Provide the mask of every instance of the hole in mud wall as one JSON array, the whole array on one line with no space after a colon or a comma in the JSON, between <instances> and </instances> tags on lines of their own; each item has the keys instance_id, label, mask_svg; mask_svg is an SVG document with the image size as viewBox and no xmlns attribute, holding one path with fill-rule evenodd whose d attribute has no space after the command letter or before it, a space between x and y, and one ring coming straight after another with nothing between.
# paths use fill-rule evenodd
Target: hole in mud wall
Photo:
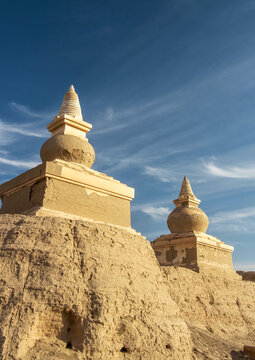
<instances>
[{"instance_id":1,"label":"hole in mud wall","mask_svg":"<svg viewBox=\"0 0 255 360\"><path fill-rule=\"evenodd\" d=\"M66 348L71 349L72 349L72 343L71 342L67 342L66 347Z\"/></svg>"},{"instance_id":2,"label":"hole in mud wall","mask_svg":"<svg viewBox=\"0 0 255 360\"><path fill-rule=\"evenodd\" d=\"M62 328L60 333L57 337L61 340L66 344L66 348L69 349L79 350L82 351L83 349L84 332L81 318L78 317L73 311L69 310L64 310L62 313Z\"/></svg>"},{"instance_id":3,"label":"hole in mud wall","mask_svg":"<svg viewBox=\"0 0 255 360\"><path fill-rule=\"evenodd\" d=\"M128 351L128 349L127 348L123 346L120 351L120 352L125 353L129 352Z\"/></svg>"}]
</instances>

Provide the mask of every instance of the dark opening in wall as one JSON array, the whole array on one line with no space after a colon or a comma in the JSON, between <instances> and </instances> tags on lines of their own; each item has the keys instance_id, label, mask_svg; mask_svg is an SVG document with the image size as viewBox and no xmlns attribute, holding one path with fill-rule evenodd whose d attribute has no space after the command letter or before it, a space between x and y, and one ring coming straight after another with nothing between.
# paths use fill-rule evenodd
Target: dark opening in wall
<instances>
[{"instance_id":1,"label":"dark opening in wall","mask_svg":"<svg viewBox=\"0 0 255 360\"><path fill-rule=\"evenodd\" d=\"M120 352L125 353L129 352L127 351L129 350L125 347L122 347L120 351Z\"/></svg>"},{"instance_id":2,"label":"dark opening in wall","mask_svg":"<svg viewBox=\"0 0 255 360\"><path fill-rule=\"evenodd\" d=\"M61 340L63 341L63 346L64 346L68 349L83 351L84 332L82 319L78 316L71 310L64 310L62 313L62 327L60 332L57 337Z\"/></svg>"},{"instance_id":3,"label":"dark opening in wall","mask_svg":"<svg viewBox=\"0 0 255 360\"><path fill-rule=\"evenodd\" d=\"M71 342L67 342L66 347L66 348L71 349L72 349L72 343Z\"/></svg>"}]
</instances>

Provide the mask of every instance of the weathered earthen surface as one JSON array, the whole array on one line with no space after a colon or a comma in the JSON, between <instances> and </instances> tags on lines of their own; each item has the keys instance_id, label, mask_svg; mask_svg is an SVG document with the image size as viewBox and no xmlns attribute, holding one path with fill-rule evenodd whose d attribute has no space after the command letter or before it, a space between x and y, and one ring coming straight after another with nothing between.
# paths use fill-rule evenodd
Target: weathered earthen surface
<instances>
[{"instance_id":1,"label":"weathered earthen surface","mask_svg":"<svg viewBox=\"0 0 255 360\"><path fill-rule=\"evenodd\" d=\"M233 270L232 255L233 247L225 244L214 236L203 233L188 232L190 233L177 234L179 233L163 235L151 242L151 244L160 265L166 266L170 265L184 267L199 272L215 274L222 277L242 278Z\"/></svg>"},{"instance_id":2,"label":"weathered earthen surface","mask_svg":"<svg viewBox=\"0 0 255 360\"><path fill-rule=\"evenodd\" d=\"M209 337L221 338L221 341L225 340L240 346L247 344L247 340L251 345L255 345L255 284L251 282L230 279L219 276L200 274L185 268L171 267L162 267L162 270L165 274L168 280L171 298L177 303L184 318L188 324L201 330L206 332Z\"/></svg>"},{"instance_id":3,"label":"weathered earthen surface","mask_svg":"<svg viewBox=\"0 0 255 360\"><path fill-rule=\"evenodd\" d=\"M0 214L15 214L20 213L32 215L58 216L60 215L67 218L80 217L86 220L90 219L96 221L101 221L120 226L130 227L130 202L134 195L135 190L106 175L79 164L69 163L59 160L56 161L43 163L32 169L1 185L0 186L0 194L2 202L2 206L0 210Z\"/></svg>"},{"instance_id":4,"label":"weathered earthen surface","mask_svg":"<svg viewBox=\"0 0 255 360\"><path fill-rule=\"evenodd\" d=\"M48 178L46 184L46 188L43 201L43 206L48 209L69 213L87 218L93 219L96 221L102 221L115 224L121 226L130 226L130 201L106 194L102 194L85 189L77 185L72 184L56 179L52 179ZM72 202L70 196L76 200Z\"/></svg>"},{"instance_id":5,"label":"weathered earthen surface","mask_svg":"<svg viewBox=\"0 0 255 360\"><path fill-rule=\"evenodd\" d=\"M79 163L84 165L90 168L93 164L95 160L95 152L92 146L85 138L83 139L73 135L66 135L55 135L50 138L43 144L40 152L40 156L43 162L49 161L53 161L56 159L60 159L66 161L71 161L75 163Z\"/></svg>"},{"instance_id":6,"label":"weathered earthen surface","mask_svg":"<svg viewBox=\"0 0 255 360\"><path fill-rule=\"evenodd\" d=\"M19 215L0 215L0 352L2 360L72 359L97 360L106 359L159 360L163 359L182 360L191 359L191 343L189 331L181 317L177 306L170 296L169 291L150 244L141 236L117 227L90 222L69 220L60 218L48 218ZM171 291L175 297L178 286L173 290L171 285Z\"/></svg>"},{"instance_id":7,"label":"weathered earthen surface","mask_svg":"<svg viewBox=\"0 0 255 360\"><path fill-rule=\"evenodd\" d=\"M249 360L243 351L243 347L239 344L239 346L235 341L224 339L209 332L210 331L200 329L193 326L189 326L192 336L193 344L193 360Z\"/></svg>"},{"instance_id":8,"label":"weathered earthen surface","mask_svg":"<svg viewBox=\"0 0 255 360\"><path fill-rule=\"evenodd\" d=\"M255 284L250 282L230 279L222 274L217 276L197 273L188 269L170 266L161 267L168 281L171 298L178 304L180 311L188 325L192 336L193 344L193 360L248 360L247 356L243 350L244 345L255 346Z\"/></svg>"},{"instance_id":9,"label":"weathered earthen surface","mask_svg":"<svg viewBox=\"0 0 255 360\"><path fill-rule=\"evenodd\" d=\"M130 201L105 194L102 195L94 191L88 190L80 186L72 184L56 179L47 177L39 180L35 183L22 188L15 192L3 197L1 212L9 214L22 213L37 213L45 208L52 211L58 211L67 214L71 214L75 216L81 216L85 218L92 218L96 221L103 221L126 227L130 226ZM77 200L74 202L70 201L73 197Z\"/></svg>"},{"instance_id":10,"label":"weathered earthen surface","mask_svg":"<svg viewBox=\"0 0 255 360\"><path fill-rule=\"evenodd\" d=\"M167 224L169 228L172 233L183 233L193 231L202 232L206 232L209 222L207 216L200 208L180 206L174 209L169 215L167 220Z\"/></svg>"}]
</instances>

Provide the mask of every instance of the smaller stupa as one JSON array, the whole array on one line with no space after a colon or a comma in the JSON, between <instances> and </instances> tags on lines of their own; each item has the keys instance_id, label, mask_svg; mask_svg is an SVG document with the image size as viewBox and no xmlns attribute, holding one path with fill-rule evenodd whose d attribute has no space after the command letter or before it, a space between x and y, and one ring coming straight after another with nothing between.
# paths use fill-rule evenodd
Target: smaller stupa
<instances>
[{"instance_id":1,"label":"smaller stupa","mask_svg":"<svg viewBox=\"0 0 255 360\"><path fill-rule=\"evenodd\" d=\"M232 258L233 247L225 244L216 237L206 234L209 223L208 217L199 207L200 201L193 192L189 181L185 175L183 180L180 193L178 199L174 200L175 208L169 215L167 220L167 224L171 234L163 235L156 239L151 243L160 265L169 266L178 266L188 268L198 272L208 272L212 273L219 272L223 272L229 276L237 278L238 276L233 269Z\"/></svg>"},{"instance_id":2,"label":"smaller stupa","mask_svg":"<svg viewBox=\"0 0 255 360\"><path fill-rule=\"evenodd\" d=\"M173 233L186 233L192 231L205 233L209 225L209 221L207 215L198 207L201 201L197 199L193 192L189 181L185 175L183 180L180 193L178 199L173 201L176 207L170 214L168 217L167 223L169 230Z\"/></svg>"}]
</instances>

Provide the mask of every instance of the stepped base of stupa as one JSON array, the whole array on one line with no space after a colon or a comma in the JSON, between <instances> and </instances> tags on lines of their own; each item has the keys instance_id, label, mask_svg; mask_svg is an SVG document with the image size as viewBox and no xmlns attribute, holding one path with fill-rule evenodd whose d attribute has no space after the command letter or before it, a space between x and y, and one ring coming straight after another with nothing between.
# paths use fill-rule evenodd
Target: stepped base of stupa
<instances>
[{"instance_id":1,"label":"stepped base of stupa","mask_svg":"<svg viewBox=\"0 0 255 360\"><path fill-rule=\"evenodd\" d=\"M151 244L160 265L165 266L178 266L187 268L197 272L216 273L221 273L228 277L241 278L233 269L232 258L233 247L223 243L222 241L215 237L204 233L190 232L180 234L176 233L163 235L156 239Z\"/></svg>"},{"instance_id":2,"label":"stepped base of stupa","mask_svg":"<svg viewBox=\"0 0 255 360\"><path fill-rule=\"evenodd\" d=\"M43 163L32 169L5 183L0 186L0 195L2 199L2 206L0 213L18 213L48 216L60 216L70 218L75 217L94 220L126 227L130 227L130 202L134 195L134 190L109 176L89 168L84 165L60 160Z\"/></svg>"}]
</instances>

